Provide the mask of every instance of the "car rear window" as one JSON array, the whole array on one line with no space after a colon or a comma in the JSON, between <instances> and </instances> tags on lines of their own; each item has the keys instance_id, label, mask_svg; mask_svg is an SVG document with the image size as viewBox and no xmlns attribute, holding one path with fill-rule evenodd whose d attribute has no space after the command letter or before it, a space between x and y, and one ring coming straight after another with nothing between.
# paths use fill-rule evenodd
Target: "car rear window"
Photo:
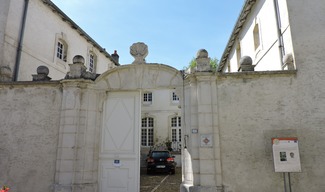
<instances>
[{"instance_id":1,"label":"car rear window","mask_svg":"<svg viewBox=\"0 0 325 192\"><path fill-rule=\"evenodd\" d=\"M170 156L169 153L170 152L163 152L165 151L160 152L156 151L158 152L152 152L152 157L155 158L162 158L160 157L166 158Z\"/></svg>"}]
</instances>

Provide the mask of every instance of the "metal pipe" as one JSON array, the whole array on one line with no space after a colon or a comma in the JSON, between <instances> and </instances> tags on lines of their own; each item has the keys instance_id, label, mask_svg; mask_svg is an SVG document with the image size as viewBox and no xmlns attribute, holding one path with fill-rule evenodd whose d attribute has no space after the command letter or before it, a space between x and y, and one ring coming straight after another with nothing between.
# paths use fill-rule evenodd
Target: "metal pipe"
<instances>
[{"instance_id":1,"label":"metal pipe","mask_svg":"<svg viewBox=\"0 0 325 192\"><path fill-rule=\"evenodd\" d=\"M22 18L20 29L20 31L18 43L16 58L15 62L13 78L13 81L17 81L18 77L20 64L22 48L24 34L26 21L27 16L27 12L28 8L29 0L25 0L24 2L24 6Z\"/></svg>"},{"instance_id":2,"label":"metal pipe","mask_svg":"<svg viewBox=\"0 0 325 192\"><path fill-rule=\"evenodd\" d=\"M284 184L284 192L287 192L286 181L286 177L285 172L283 172Z\"/></svg>"},{"instance_id":3,"label":"metal pipe","mask_svg":"<svg viewBox=\"0 0 325 192\"><path fill-rule=\"evenodd\" d=\"M288 182L289 188L289 192L292 192L291 183L290 171L289 173L288 171Z\"/></svg>"},{"instance_id":4,"label":"metal pipe","mask_svg":"<svg viewBox=\"0 0 325 192\"><path fill-rule=\"evenodd\" d=\"M282 34L281 29L281 18L279 8L278 0L274 0L274 6L276 21L277 27L277 31L278 39L279 49L280 61L282 69L283 69L283 57L285 54L284 43Z\"/></svg>"}]
</instances>

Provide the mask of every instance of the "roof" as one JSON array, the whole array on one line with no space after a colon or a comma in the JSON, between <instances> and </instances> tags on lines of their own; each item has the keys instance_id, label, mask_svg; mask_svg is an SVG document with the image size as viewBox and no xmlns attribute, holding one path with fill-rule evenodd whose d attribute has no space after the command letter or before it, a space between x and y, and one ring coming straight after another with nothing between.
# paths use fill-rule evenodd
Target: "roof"
<instances>
[{"instance_id":1,"label":"roof","mask_svg":"<svg viewBox=\"0 0 325 192\"><path fill-rule=\"evenodd\" d=\"M93 39L82 29L71 19L60 9L50 0L41 0L43 3L51 8L53 12L57 13L62 19L62 20L66 22L82 36L88 41L95 47L103 54L108 58L117 66L121 65L120 64L114 60L110 54Z\"/></svg>"},{"instance_id":2,"label":"roof","mask_svg":"<svg viewBox=\"0 0 325 192\"><path fill-rule=\"evenodd\" d=\"M252 8L255 4L257 0L246 0L246 1L237 20L237 21L230 37L227 44L222 56L217 70L218 72L222 72L224 67L225 67L227 61L230 53L232 50L238 36Z\"/></svg>"}]
</instances>

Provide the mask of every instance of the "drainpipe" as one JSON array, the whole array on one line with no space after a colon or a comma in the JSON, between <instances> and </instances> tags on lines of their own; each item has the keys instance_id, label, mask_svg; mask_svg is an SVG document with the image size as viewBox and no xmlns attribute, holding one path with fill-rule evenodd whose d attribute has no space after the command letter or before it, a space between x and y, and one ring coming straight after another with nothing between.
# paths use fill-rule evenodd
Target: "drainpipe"
<instances>
[{"instance_id":1,"label":"drainpipe","mask_svg":"<svg viewBox=\"0 0 325 192\"><path fill-rule=\"evenodd\" d=\"M278 0L274 0L274 4L275 14L277 26L278 41L279 49L280 61L282 69L283 69L283 58L285 54L284 43L282 34L281 29L281 18L279 8Z\"/></svg>"},{"instance_id":2,"label":"drainpipe","mask_svg":"<svg viewBox=\"0 0 325 192\"><path fill-rule=\"evenodd\" d=\"M25 0L24 5L23 13L21 22L19 38L18 43L16 58L14 69L13 81L17 81L19 72L20 61L21 59L22 46L24 34L25 27L27 15L28 5L29 4L29 0Z\"/></svg>"}]
</instances>

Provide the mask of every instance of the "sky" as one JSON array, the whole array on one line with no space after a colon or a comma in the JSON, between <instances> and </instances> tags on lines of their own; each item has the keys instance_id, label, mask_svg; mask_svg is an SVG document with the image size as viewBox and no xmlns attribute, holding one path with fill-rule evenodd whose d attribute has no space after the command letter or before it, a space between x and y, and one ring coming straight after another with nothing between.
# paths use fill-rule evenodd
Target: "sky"
<instances>
[{"instance_id":1,"label":"sky","mask_svg":"<svg viewBox=\"0 0 325 192\"><path fill-rule=\"evenodd\" d=\"M100 45L105 48L107 52L111 54L116 50L120 57L119 64L130 64L135 60L129 53L132 43L141 42L145 43L148 47L149 54L146 58L146 63L157 63L169 65L179 70L183 69L188 66L190 61L196 56L198 50L205 49L209 52L209 57L220 59L242 8L245 0L136 0L52 0L56 5Z\"/></svg>"}]
</instances>

